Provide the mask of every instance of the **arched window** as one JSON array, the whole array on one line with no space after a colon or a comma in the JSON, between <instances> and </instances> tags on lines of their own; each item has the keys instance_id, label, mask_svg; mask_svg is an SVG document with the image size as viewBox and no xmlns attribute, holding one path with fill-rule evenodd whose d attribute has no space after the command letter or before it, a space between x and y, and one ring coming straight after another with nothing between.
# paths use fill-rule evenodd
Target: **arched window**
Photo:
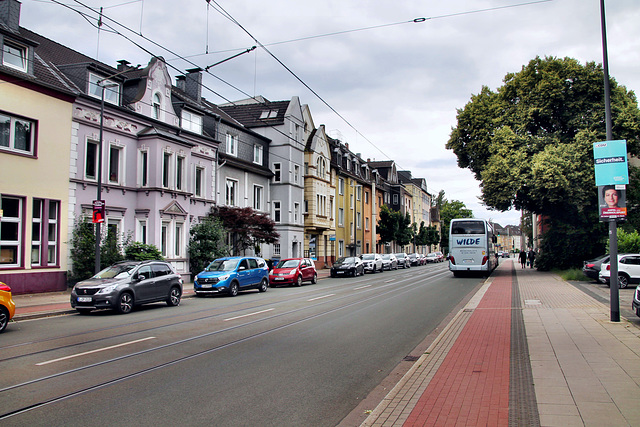
<instances>
[{"instance_id":1,"label":"arched window","mask_svg":"<svg viewBox=\"0 0 640 427\"><path fill-rule=\"evenodd\" d=\"M326 171L325 162L323 158L318 158L316 168L317 173L316 171L318 177L323 178L325 177Z\"/></svg>"},{"instance_id":2,"label":"arched window","mask_svg":"<svg viewBox=\"0 0 640 427\"><path fill-rule=\"evenodd\" d=\"M155 119L160 119L161 111L161 98L160 94L156 92L153 96L152 109L152 117Z\"/></svg>"}]
</instances>

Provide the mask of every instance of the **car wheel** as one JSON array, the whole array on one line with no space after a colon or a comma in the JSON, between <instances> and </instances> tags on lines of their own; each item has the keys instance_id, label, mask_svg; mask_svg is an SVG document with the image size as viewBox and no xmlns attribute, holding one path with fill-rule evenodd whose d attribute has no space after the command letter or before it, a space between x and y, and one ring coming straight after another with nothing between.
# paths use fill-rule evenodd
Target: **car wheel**
<instances>
[{"instance_id":1,"label":"car wheel","mask_svg":"<svg viewBox=\"0 0 640 427\"><path fill-rule=\"evenodd\" d=\"M168 306L177 306L180 304L181 298L181 292L179 288L180 287L175 286L171 288L168 298L166 302Z\"/></svg>"},{"instance_id":2,"label":"car wheel","mask_svg":"<svg viewBox=\"0 0 640 427\"><path fill-rule=\"evenodd\" d=\"M259 292L266 292L268 288L268 283L267 279L263 278L261 282L259 289L258 287Z\"/></svg>"},{"instance_id":3,"label":"car wheel","mask_svg":"<svg viewBox=\"0 0 640 427\"><path fill-rule=\"evenodd\" d=\"M628 284L628 277L625 275L619 275L618 278L618 282L619 288L623 289L627 288Z\"/></svg>"},{"instance_id":4,"label":"car wheel","mask_svg":"<svg viewBox=\"0 0 640 427\"><path fill-rule=\"evenodd\" d=\"M234 297L238 295L239 287L237 282L233 282L230 286L229 291L229 296Z\"/></svg>"},{"instance_id":5,"label":"car wheel","mask_svg":"<svg viewBox=\"0 0 640 427\"><path fill-rule=\"evenodd\" d=\"M133 296L129 292L124 292L119 296L118 301L116 307L116 311L121 314L127 314L131 312L133 308L134 302Z\"/></svg>"},{"instance_id":6,"label":"car wheel","mask_svg":"<svg viewBox=\"0 0 640 427\"><path fill-rule=\"evenodd\" d=\"M6 327L9 321L9 313L7 309L3 307L0 307L0 333L5 330Z\"/></svg>"},{"instance_id":7,"label":"car wheel","mask_svg":"<svg viewBox=\"0 0 640 427\"><path fill-rule=\"evenodd\" d=\"M376 272L376 267L374 264L372 272L374 275Z\"/></svg>"},{"instance_id":8,"label":"car wheel","mask_svg":"<svg viewBox=\"0 0 640 427\"><path fill-rule=\"evenodd\" d=\"M88 314L92 311L91 309L81 308L76 308L76 310L79 314L83 315L87 315Z\"/></svg>"},{"instance_id":9,"label":"car wheel","mask_svg":"<svg viewBox=\"0 0 640 427\"><path fill-rule=\"evenodd\" d=\"M302 277L300 274L297 278L296 282L296 286L299 287L303 286L302 285Z\"/></svg>"},{"instance_id":10,"label":"car wheel","mask_svg":"<svg viewBox=\"0 0 640 427\"><path fill-rule=\"evenodd\" d=\"M317 284L317 277L318 279L317 273L314 273L311 283L312 284Z\"/></svg>"}]
</instances>

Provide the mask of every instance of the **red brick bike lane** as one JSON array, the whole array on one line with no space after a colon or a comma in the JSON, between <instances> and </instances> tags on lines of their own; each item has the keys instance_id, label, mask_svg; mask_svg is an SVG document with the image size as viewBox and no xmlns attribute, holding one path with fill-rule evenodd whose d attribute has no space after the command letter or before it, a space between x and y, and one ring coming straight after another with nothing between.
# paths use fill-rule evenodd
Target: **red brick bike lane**
<instances>
[{"instance_id":1,"label":"red brick bike lane","mask_svg":"<svg viewBox=\"0 0 640 427\"><path fill-rule=\"evenodd\" d=\"M509 392L512 278L510 273L502 275L496 271L492 282L424 392L404 424L405 426L462 425L476 425L509 426Z\"/></svg>"}]
</instances>

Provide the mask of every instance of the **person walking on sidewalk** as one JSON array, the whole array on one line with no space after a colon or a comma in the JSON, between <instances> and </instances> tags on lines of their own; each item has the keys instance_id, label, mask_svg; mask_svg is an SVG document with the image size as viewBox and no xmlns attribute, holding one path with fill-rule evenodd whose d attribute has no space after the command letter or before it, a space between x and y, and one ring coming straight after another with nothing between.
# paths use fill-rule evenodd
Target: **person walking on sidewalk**
<instances>
[{"instance_id":1,"label":"person walking on sidewalk","mask_svg":"<svg viewBox=\"0 0 640 427\"><path fill-rule=\"evenodd\" d=\"M519 255L519 260L523 269L525 268L526 261L527 259L527 255L524 250L521 250L520 254Z\"/></svg>"},{"instance_id":2,"label":"person walking on sidewalk","mask_svg":"<svg viewBox=\"0 0 640 427\"><path fill-rule=\"evenodd\" d=\"M534 264L535 257L536 255L534 250L532 249L530 249L528 255L529 264L530 268L533 268Z\"/></svg>"}]
</instances>

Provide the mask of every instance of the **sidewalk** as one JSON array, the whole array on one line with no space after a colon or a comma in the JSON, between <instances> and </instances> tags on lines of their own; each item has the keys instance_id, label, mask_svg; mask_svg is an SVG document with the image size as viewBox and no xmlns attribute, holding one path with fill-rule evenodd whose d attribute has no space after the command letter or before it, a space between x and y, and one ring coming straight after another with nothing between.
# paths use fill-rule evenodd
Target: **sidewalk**
<instances>
[{"instance_id":1,"label":"sidewalk","mask_svg":"<svg viewBox=\"0 0 640 427\"><path fill-rule=\"evenodd\" d=\"M364 422L361 426L467 425L510 426L529 425L556 426L625 426L640 425L640 329L623 318L619 323L609 322L609 308L552 274L514 267L513 259L502 262L482 288L456 316L428 349Z\"/></svg>"}]
</instances>

